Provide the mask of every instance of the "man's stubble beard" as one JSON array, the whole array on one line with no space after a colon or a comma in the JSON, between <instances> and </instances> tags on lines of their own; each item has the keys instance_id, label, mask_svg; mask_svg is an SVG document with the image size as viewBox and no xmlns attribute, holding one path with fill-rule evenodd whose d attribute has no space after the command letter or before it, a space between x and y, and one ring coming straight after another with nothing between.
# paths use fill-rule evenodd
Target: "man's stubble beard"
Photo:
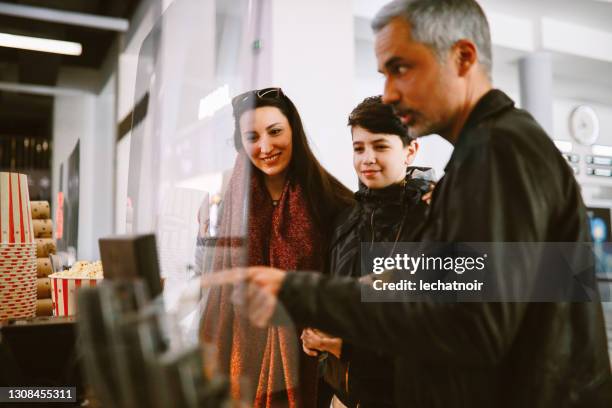
<instances>
[{"instance_id":1,"label":"man's stubble beard","mask_svg":"<svg viewBox=\"0 0 612 408\"><path fill-rule=\"evenodd\" d=\"M413 127L408 127L408 135L414 138L418 138L435 134L439 135L443 132L444 126L438 123L434 123L430 121L427 121L419 125L417 130Z\"/></svg>"}]
</instances>

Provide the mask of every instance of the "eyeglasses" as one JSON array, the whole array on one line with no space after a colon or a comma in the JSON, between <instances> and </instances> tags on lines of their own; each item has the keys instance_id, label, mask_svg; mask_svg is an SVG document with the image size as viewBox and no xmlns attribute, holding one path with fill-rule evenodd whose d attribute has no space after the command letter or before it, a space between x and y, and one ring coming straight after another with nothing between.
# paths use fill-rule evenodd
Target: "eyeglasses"
<instances>
[{"instance_id":1,"label":"eyeglasses","mask_svg":"<svg viewBox=\"0 0 612 408\"><path fill-rule=\"evenodd\" d=\"M281 88L277 87L271 87L269 88L265 88L258 90L251 90L236 96L232 100L232 107L236 108L238 106L244 103L251 98L267 98L274 99L282 97L283 94Z\"/></svg>"}]
</instances>

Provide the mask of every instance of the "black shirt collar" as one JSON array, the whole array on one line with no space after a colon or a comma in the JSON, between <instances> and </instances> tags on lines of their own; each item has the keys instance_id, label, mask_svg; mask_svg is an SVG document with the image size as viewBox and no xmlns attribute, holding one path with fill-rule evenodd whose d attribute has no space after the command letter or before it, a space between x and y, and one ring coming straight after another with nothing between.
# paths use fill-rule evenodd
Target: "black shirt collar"
<instances>
[{"instance_id":1,"label":"black shirt collar","mask_svg":"<svg viewBox=\"0 0 612 408\"><path fill-rule=\"evenodd\" d=\"M468 133L484 121L489 118L496 115L501 112L514 107L514 101L502 91L497 89L492 89L481 97L469 115L467 120L459 135L457 142L455 144L453 153L448 163L445 168L446 173L459 154L470 146L472 141L468 135Z\"/></svg>"}]
</instances>

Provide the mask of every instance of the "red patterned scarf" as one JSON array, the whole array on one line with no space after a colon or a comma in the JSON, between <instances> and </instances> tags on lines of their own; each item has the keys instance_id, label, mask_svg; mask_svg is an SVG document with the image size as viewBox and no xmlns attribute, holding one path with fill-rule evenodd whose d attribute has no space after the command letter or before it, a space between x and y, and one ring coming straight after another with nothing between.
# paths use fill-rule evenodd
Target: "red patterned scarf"
<instances>
[{"instance_id":1,"label":"red patterned scarf","mask_svg":"<svg viewBox=\"0 0 612 408\"><path fill-rule=\"evenodd\" d=\"M218 357L217 368L221 374L230 375L232 397L237 400L254 395L253 407L277 407L308 408L316 406L316 359L305 355L302 351L297 328L285 326L272 326L262 329L253 327L232 300L232 288L220 287L210 291L202 323L202 341L215 344ZM246 265L267 265L290 271L301 270L320 270L324 253L320 233L315 226L309 212L303 189L289 177L276 207L260 178L244 154L239 154L227 191L224 197L219 236L213 257L213 271ZM244 225L244 200L249 186L248 225ZM238 237L244 236L245 226L248 230L246 263L244 241Z\"/></svg>"}]
</instances>

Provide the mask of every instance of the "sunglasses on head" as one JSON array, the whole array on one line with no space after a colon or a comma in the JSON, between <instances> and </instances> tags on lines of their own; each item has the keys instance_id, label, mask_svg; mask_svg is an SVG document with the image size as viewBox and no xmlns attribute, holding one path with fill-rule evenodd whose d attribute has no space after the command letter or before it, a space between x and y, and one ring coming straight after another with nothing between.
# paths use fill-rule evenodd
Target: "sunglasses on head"
<instances>
[{"instance_id":1,"label":"sunglasses on head","mask_svg":"<svg viewBox=\"0 0 612 408\"><path fill-rule=\"evenodd\" d=\"M251 90L236 96L232 100L232 106L235 107L244 103L252 98L269 98L273 99L280 98L283 94L281 88L277 87L272 87L268 88L264 88L259 90Z\"/></svg>"}]
</instances>

